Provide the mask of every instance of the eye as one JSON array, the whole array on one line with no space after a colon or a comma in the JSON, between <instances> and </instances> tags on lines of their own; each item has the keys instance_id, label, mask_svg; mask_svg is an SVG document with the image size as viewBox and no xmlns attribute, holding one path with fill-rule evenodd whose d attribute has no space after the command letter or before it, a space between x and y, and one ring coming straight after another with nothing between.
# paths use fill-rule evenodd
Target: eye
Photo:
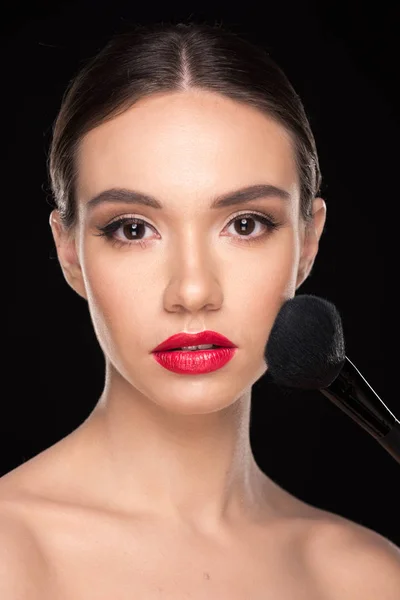
<instances>
[{"instance_id":1,"label":"eye","mask_svg":"<svg viewBox=\"0 0 400 600\"><path fill-rule=\"evenodd\" d=\"M271 232L278 227L278 223L270 216L256 213L245 213L235 217L228 223L227 227L233 226L235 230L235 235L239 237L241 242L252 243L260 238L263 238L265 234ZM257 223L261 229L261 233L252 235L255 229L257 231Z\"/></svg>"},{"instance_id":2,"label":"eye","mask_svg":"<svg viewBox=\"0 0 400 600\"><path fill-rule=\"evenodd\" d=\"M129 246L133 244L139 244L143 247L147 246L147 241L142 239L141 237L146 228L153 229L148 223L141 219L130 217L121 217L116 220L103 227L97 228L102 232L99 234L94 234L103 237L113 245L118 247L125 246ZM118 239L115 234L121 229L124 236L127 236L128 241L125 241Z\"/></svg>"},{"instance_id":3,"label":"eye","mask_svg":"<svg viewBox=\"0 0 400 600\"><path fill-rule=\"evenodd\" d=\"M142 236L146 233L146 228L154 230L152 226L142 219L131 217L121 217L102 227L98 227L101 233L95 235L103 237L113 245L118 247L127 246L134 244L140 244L142 248L147 246L148 240ZM270 215L252 212L237 215L228 223L224 229L228 228L233 224L235 231L233 237L239 238L239 243L254 243L279 227L281 225ZM261 233L252 236L254 230L258 228L252 223L255 223L261 226ZM117 238L116 233L120 230L124 239Z\"/></svg>"}]
</instances>

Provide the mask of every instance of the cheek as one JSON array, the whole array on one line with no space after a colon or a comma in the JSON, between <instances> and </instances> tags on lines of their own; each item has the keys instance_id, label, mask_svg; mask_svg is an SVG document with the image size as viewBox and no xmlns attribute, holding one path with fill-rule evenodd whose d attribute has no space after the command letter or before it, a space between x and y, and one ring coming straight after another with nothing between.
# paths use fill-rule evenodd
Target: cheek
<instances>
[{"instance_id":1,"label":"cheek","mask_svg":"<svg viewBox=\"0 0 400 600\"><path fill-rule=\"evenodd\" d=\"M149 310L149 293L153 288L153 299L155 282L149 281L148 270L138 272L137 268L138 264L134 262L126 256L117 260L113 257L102 253L101 257L87 257L84 268L84 272L89 308L93 324L103 349L110 349L121 340L134 335L136 343L140 334L140 324L146 317L144 310Z\"/></svg>"},{"instance_id":2,"label":"cheek","mask_svg":"<svg viewBox=\"0 0 400 600\"><path fill-rule=\"evenodd\" d=\"M265 344L280 308L285 301L295 295L299 252L294 235L287 235L285 242L281 239L258 254L251 263L241 264L237 263L233 268L229 278L229 297L228 304L232 303L238 320L242 317L242 325L243 339L248 339L253 342L255 348Z\"/></svg>"},{"instance_id":3,"label":"cheek","mask_svg":"<svg viewBox=\"0 0 400 600\"><path fill-rule=\"evenodd\" d=\"M235 297L254 309L267 306L275 303L279 304L289 296L294 295L297 272L299 250L294 235L288 230L269 244L261 251L251 256L244 257L242 261L233 262L229 276L233 281L237 282L236 286ZM233 282L229 281L229 286Z\"/></svg>"}]
</instances>

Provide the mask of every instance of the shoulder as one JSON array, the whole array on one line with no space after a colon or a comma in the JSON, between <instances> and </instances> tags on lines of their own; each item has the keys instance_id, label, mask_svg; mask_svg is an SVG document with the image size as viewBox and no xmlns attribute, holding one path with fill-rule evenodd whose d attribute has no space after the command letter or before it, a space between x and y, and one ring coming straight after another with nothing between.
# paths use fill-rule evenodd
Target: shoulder
<instances>
[{"instance_id":1,"label":"shoulder","mask_svg":"<svg viewBox=\"0 0 400 600\"><path fill-rule=\"evenodd\" d=\"M378 533L363 526L335 515L326 519L318 525L308 547L310 559L314 568L322 596L328 600L377 600L400 600L400 548Z\"/></svg>"},{"instance_id":2,"label":"shoulder","mask_svg":"<svg viewBox=\"0 0 400 600\"><path fill-rule=\"evenodd\" d=\"M10 504L9 498L5 498L0 496L0 597L9 600L43 600L47 597L44 593L47 575L46 562L39 543L32 530L26 522Z\"/></svg>"}]
</instances>

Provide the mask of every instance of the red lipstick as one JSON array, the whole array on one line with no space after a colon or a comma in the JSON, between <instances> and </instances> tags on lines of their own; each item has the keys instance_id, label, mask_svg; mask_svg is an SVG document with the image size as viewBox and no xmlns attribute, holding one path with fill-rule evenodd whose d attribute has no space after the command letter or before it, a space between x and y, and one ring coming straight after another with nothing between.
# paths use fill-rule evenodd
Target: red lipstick
<instances>
[{"instance_id":1,"label":"red lipstick","mask_svg":"<svg viewBox=\"0 0 400 600\"><path fill-rule=\"evenodd\" d=\"M156 347L152 352L155 352L180 348L190 346L194 346L210 344L221 347L227 347L234 348L237 346L223 335L213 331L206 330L202 332L192 334L181 332L170 337Z\"/></svg>"},{"instance_id":2,"label":"red lipstick","mask_svg":"<svg viewBox=\"0 0 400 600\"><path fill-rule=\"evenodd\" d=\"M173 372L183 374L201 374L210 372L221 368L232 359L236 351L237 346L226 337L216 332L210 331L205 331L195 334L180 333L172 336L163 342L152 351L155 358L160 365ZM217 346L218 348L182 350L183 347L194 346L202 346L209 345Z\"/></svg>"}]
</instances>

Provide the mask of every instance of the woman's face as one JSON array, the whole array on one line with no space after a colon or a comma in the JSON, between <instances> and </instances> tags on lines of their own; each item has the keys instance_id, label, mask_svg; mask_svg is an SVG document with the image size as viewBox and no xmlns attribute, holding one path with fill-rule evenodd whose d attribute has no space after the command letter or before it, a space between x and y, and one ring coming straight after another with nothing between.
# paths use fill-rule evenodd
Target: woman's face
<instances>
[{"instance_id":1,"label":"woman's face","mask_svg":"<svg viewBox=\"0 0 400 600\"><path fill-rule=\"evenodd\" d=\"M283 302L293 296L300 283L299 263L302 255L304 225L299 219L299 183L291 140L285 129L256 110L220 96L204 92L187 92L149 97L141 101L122 114L90 131L83 139L77 159L78 174L77 191L79 222L75 242L77 269L69 280L78 293L87 299L97 337L116 378L154 402L176 412L197 413L213 412L229 405L242 396L265 372L264 350L272 325ZM158 364L151 352L160 343L173 334L184 331L196 332L208 329L222 333L238 347L234 358L221 369L202 375L181 375L168 371ZM287 197L271 195L234 205L210 208L214 197L256 184L269 184L286 192ZM88 202L102 192L112 188L122 188L153 196L162 205L161 209L122 201L99 203L91 207ZM97 234L116 217L136 218L146 222L134 228L129 223L117 228L111 240ZM277 224L276 229L262 223L253 212L259 213ZM248 220L240 227L239 215L247 215ZM68 267L63 272L69 278Z\"/></svg>"}]
</instances>

